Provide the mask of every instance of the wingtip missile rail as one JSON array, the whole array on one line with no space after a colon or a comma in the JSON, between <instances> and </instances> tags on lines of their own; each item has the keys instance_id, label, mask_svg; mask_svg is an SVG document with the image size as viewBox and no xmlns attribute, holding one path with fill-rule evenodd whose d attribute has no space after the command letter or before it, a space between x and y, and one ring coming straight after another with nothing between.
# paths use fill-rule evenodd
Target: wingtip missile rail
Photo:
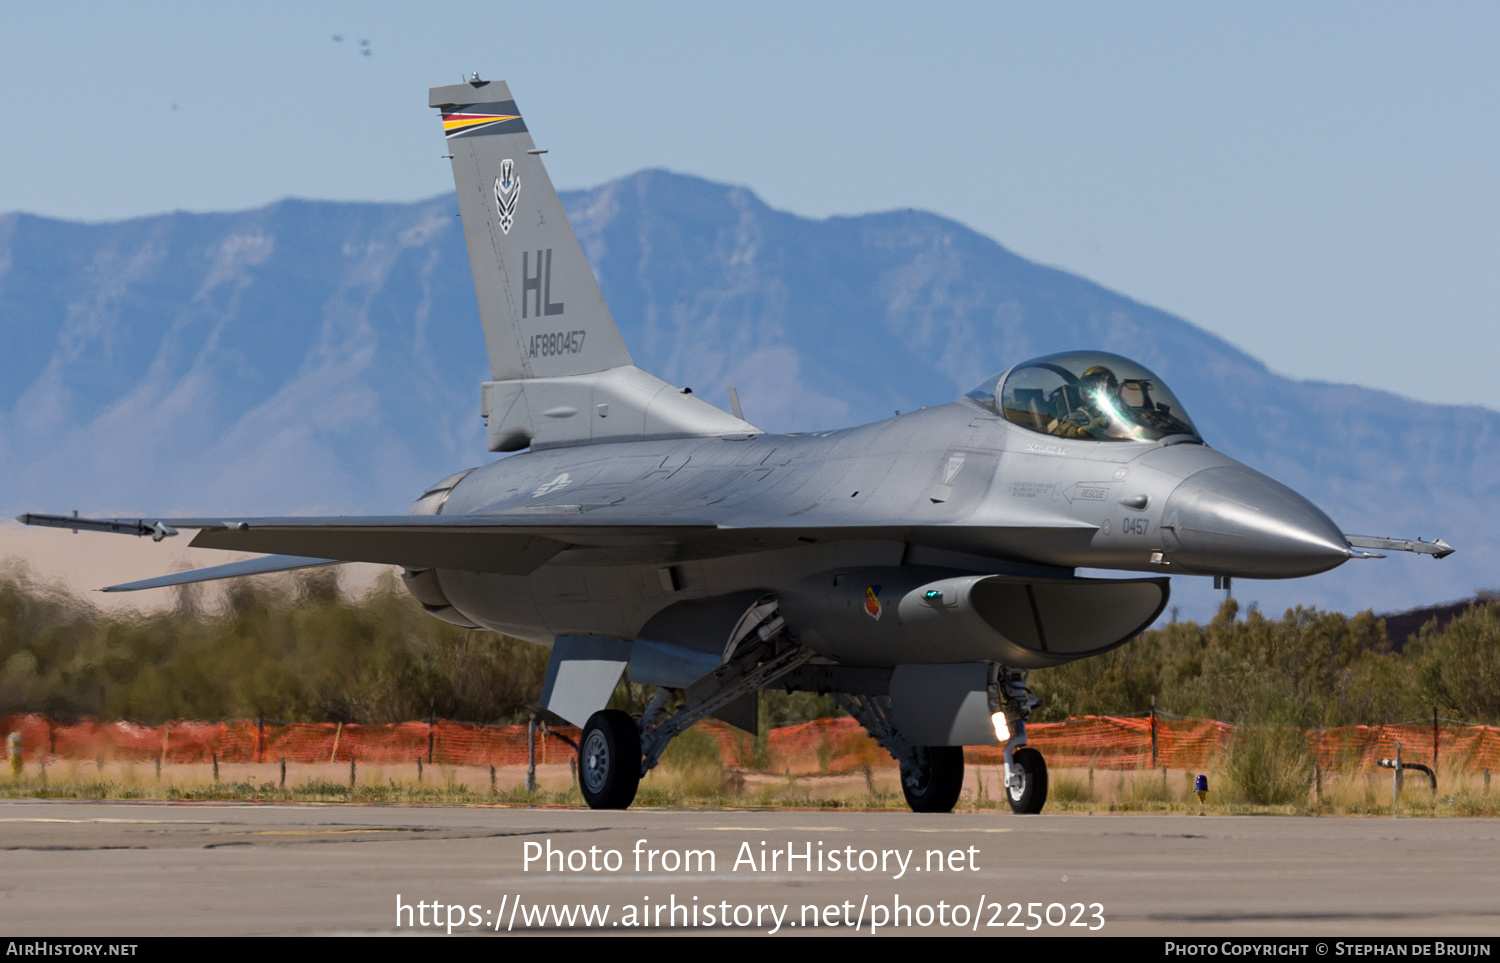
<instances>
[{"instance_id":1,"label":"wingtip missile rail","mask_svg":"<svg viewBox=\"0 0 1500 963\"><path fill-rule=\"evenodd\" d=\"M14 518L22 525L71 529L75 533L81 530L134 535L142 537L150 536L156 543L179 534L176 528L159 520L147 523L145 519L100 519L82 518L76 515L66 516L31 513L24 513Z\"/></svg>"}]
</instances>

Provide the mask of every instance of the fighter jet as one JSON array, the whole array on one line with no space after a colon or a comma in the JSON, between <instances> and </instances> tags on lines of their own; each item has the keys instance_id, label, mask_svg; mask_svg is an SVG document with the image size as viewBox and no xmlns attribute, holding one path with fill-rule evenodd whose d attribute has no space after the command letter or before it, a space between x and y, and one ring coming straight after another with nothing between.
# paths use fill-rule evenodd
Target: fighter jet
<instances>
[{"instance_id":1,"label":"fighter jet","mask_svg":"<svg viewBox=\"0 0 1500 963\"><path fill-rule=\"evenodd\" d=\"M1146 368L1120 356L1084 349L1020 362L952 401L843 431L772 435L692 394L635 367L507 84L473 79L429 90L447 139L492 375L480 391L489 451L512 454L438 480L400 516L94 519L23 514L23 523L166 538L194 529L193 546L266 554L262 558L115 586L120 592L356 560L402 566L406 587L431 615L465 627L498 631L551 648L540 705L579 726L579 789L591 808L625 808L674 735L709 715L754 732L760 689L829 692L898 761L905 797L914 811L949 812L963 787L965 745L1004 745L1006 795L1016 813L1040 812L1048 795L1045 759L1026 740L1030 672L1109 652L1152 624L1169 600L1169 575L1289 579L1324 572L1377 548L1447 555L1447 543L1348 536L1306 498L1207 445L1172 389ZM605 707L627 667L631 681L656 687L641 718ZM1079 567L1146 574L1123 578L1079 577Z\"/></svg>"}]
</instances>

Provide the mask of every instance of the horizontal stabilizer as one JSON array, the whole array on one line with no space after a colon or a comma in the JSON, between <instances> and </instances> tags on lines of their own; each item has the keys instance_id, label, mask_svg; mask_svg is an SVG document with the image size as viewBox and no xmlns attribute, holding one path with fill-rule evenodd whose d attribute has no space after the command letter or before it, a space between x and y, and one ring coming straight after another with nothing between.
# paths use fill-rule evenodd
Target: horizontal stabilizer
<instances>
[{"instance_id":1,"label":"horizontal stabilizer","mask_svg":"<svg viewBox=\"0 0 1500 963\"><path fill-rule=\"evenodd\" d=\"M337 560L280 555L273 555L187 571L164 576L106 587L100 590L104 592L126 592L188 584L243 576L295 570L341 563Z\"/></svg>"}]
</instances>

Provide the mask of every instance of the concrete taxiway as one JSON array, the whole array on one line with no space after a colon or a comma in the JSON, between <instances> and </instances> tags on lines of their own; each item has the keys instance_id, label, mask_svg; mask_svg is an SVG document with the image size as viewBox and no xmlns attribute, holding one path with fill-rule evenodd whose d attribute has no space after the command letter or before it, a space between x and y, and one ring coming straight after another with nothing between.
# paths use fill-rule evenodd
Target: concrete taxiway
<instances>
[{"instance_id":1,"label":"concrete taxiway","mask_svg":"<svg viewBox=\"0 0 1500 963\"><path fill-rule=\"evenodd\" d=\"M1066 935L1494 936L1500 933L1500 821L1120 815L1046 815L632 810L612 813L581 810L0 801L0 918L7 932L30 935L292 934L445 932L457 913L454 933L581 932L610 935L647 932L866 935L874 922L887 934Z\"/></svg>"}]
</instances>

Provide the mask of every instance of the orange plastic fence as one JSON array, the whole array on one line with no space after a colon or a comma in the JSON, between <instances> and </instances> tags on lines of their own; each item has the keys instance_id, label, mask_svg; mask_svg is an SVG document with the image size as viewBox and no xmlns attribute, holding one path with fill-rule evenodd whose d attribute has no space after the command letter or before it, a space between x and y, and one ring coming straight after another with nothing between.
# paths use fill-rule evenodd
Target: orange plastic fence
<instances>
[{"instance_id":1,"label":"orange plastic fence","mask_svg":"<svg viewBox=\"0 0 1500 963\"><path fill-rule=\"evenodd\" d=\"M29 761L44 757L146 761L160 758L169 763L274 761L280 759L301 763L361 761L376 764L414 762L418 759L439 764L515 766L527 763L527 731L525 725L487 726L446 721L373 725L299 724L258 726L252 719L213 723L178 721L151 728L127 722L102 723L92 720L63 725L36 714L4 717L0 724L5 733L20 731L24 758ZM537 763L563 763L572 756L573 748L557 736L577 741L578 729L559 727L537 739Z\"/></svg>"},{"instance_id":2,"label":"orange plastic fence","mask_svg":"<svg viewBox=\"0 0 1500 963\"><path fill-rule=\"evenodd\" d=\"M299 724L258 726L252 719L217 722L178 721L158 726L88 720L63 724L33 713L0 717L0 734L21 733L23 758L104 759L177 763L277 761L306 763L359 761L374 764L425 762L454 765L522 766L527 763L527 733L525 725L487 726L447 721L377 725ZM1084 716L1057 723L1036 723L1026 727L1030 743L1045 754L1051 768L1139 769L1155 765L1176 769L1207 769L1228 750L1236 727L1219 721ZM699 725L715 740L726 765L795 774L841 773L895 765L853 718L819 720L772 730L762 744L741 731L711 720ZM1323 769L1346 771L1372 769L1380 758L1394 756L1398 740L1406 761L1432 763L1434 727L1414 724L1308 731L1309 747ZM1500 726L1443 726L1438 731L1438 764L1445 769L1500 770ZM537 763L563 763L572 758L579 730L559 727L537 737ZM964 752L969 763L1000 766L1003 758L1000 747L970 747Z\"/></svg>"},{"instance_id":3,"label":"orange plastic fence","mask_svg":"<svg viewBox=\"0 0 1500 963\"><path fill-rule=\"evenodd\" d=\"M1027 724L1028 742L1042 752L1051 768L1075 768L1135 769L1162 765L1175 769L1205 769L1226 749L1235 728L1224 722L1196 719L1174 720L1100 716L1073 717L1063 722ZM971 747L965 753L971 762L998 766L1003 763L1002 748L996 747ZM1155 730L1155 750L1153 754L1153 725Z\"/></svg>"},{"instance_id":4,"label":"orange plastic fence","mask_svg":"<svg viewBox=\"0 0 1500 963\"><path fill-rule=\"evenodd\" d=\"M1355 726L1309 732L1309 742L1320 765L1328 769L1362 769L1374 767L1380 758L1394 758L1398 741L1404 761L1432 764L1434 756L1434 727L1422 723L1373 727ZM1474 772L1482 770L1500 770L1500 727L1488 726L1455 727L1444 726L1437 729L1437 763L1449 769L1456 768Z\"/></svg>"}]
</instances>

